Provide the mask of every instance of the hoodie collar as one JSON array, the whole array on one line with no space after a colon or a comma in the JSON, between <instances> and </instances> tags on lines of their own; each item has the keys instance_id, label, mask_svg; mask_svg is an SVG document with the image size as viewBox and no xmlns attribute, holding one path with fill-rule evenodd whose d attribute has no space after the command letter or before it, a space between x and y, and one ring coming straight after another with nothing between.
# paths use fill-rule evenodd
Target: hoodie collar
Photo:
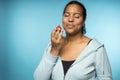
<instances>
[{"instance_id":1,"label":"hoodie collar","mask_svg":"<svg viewBox=\"0 0 120 80\"><path fill-rule=\"evenodd\" d=\"M94 37L91 41L81 53L74 63L71 65L73 65L82 60L88 56L93 52L97 50L99 50L97 49L103 46L104 45L99 42L98 42Z\"/></svg>"}]
</instances>

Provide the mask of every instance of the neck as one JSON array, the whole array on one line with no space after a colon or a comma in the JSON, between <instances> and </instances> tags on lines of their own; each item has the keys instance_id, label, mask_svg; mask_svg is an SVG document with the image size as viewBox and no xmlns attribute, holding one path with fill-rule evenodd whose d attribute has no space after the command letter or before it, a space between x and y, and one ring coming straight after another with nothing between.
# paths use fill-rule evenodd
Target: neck
<instances>
[{"instance_id":1,"label":"neck","mask_svg":"<svg viewBox=\"0 0 120 80\"><path fill-rule=\"evenodd\" d=\"M66 37L66 41L69 42L80 42L82 39L84 35L81 33L77 33L79 34L70 35L72 34L67 34Z\"/></svg>"}]
</instances>

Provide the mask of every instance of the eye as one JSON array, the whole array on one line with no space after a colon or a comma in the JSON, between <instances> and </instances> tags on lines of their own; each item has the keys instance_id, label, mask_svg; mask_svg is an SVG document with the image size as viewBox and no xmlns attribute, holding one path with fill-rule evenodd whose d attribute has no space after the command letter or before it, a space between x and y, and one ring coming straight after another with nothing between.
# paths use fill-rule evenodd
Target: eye
<instances>
[{"instance_id":1,"label":"eye","mask_svg":"<svg viewBox=\"0 0 120 80\"><path fill-rule=\"evenodd\" d=\"M69 14L68 13L64 13L64 17L69 17Z\"/></svg>"},{"instance_id":2,"label":"eye","mask_svg":"<svg viewBox=\"0 0 120 80\"><path fill-rule=\"evenodd\" d=\"M75 14L74 17L76 18L80 18L80 15L79 14Z\"/></svg>"}]
</instances>

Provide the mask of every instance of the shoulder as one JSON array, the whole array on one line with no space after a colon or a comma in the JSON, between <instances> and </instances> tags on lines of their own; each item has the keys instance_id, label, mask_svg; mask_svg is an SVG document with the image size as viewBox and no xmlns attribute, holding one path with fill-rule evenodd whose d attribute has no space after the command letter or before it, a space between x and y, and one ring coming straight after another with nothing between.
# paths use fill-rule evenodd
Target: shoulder
<instances>
[{"instance_id":1,"label":"shoulder","mask_svg":"<svg viewBox=\"0 0 120 80\"><path fill-rule=\"evenodd\" d=\"M89 46L94 49L97 50L102 47L104 47L104 44L99 42L97 39L93 38L92 39L89 45Z\"/></svg>"}]
</instances>

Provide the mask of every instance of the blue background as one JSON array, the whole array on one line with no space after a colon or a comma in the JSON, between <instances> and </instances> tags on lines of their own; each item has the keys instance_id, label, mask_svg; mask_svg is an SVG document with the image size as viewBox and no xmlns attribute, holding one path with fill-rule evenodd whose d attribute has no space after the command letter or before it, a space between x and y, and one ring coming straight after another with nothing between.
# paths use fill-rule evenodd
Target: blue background
<instances>
[{"instance_id":1,"label":"blue background","mask_svg":"<svg viewBox=\"0 0 120 80\"><path fill-rule=\"evenodd\" d=\"M62 14L64 7L69 0L51 0L53 1L47 0L35 0L31 1L27 0L21 0L17 1L13 0L9 0L5 1L0 1L0 80L33 80L33 74L35 69L39 63L46 47L50 40L51 31L58 25L61 25ZM87 10L87 16L86 25L87 33L86 35L92 38L96 38L98 40L102 43L104 43L107 50L108 55L112 69L113 77L114 80L120 80L120 36L120 0L79 0L86 6Z\"/></svg>"}]
</instances>

